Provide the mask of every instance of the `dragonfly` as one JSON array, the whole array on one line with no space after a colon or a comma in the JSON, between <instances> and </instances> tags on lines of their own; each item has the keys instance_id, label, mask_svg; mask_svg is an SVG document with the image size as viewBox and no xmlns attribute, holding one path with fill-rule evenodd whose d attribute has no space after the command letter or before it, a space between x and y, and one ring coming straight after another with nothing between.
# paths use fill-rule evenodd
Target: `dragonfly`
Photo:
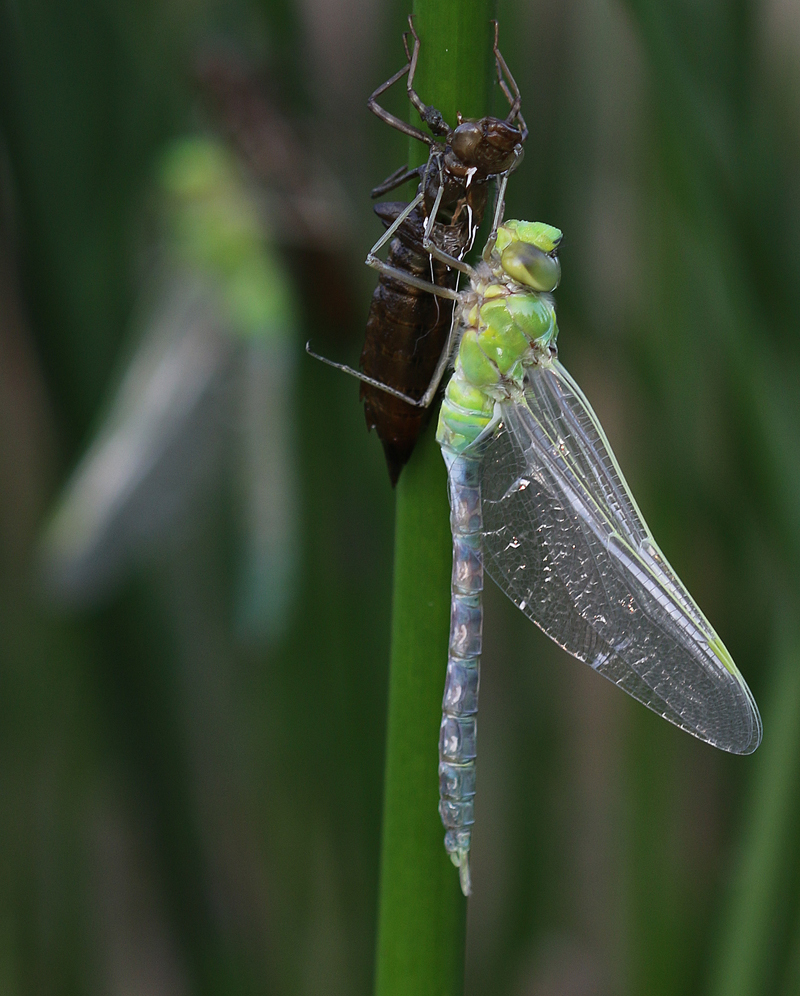
<instances>
[{"instance_id":1,"label":"dragonfly","mask_svg":"<svg viewBox=\"0 0 800 996\"><path fill-rule=\"evenodd\" d=\"M375 207L387 230L368 253L366 263L379 271L379 281L372 298L361 360L363 374L346 366L324 361L359 378L368 429L375 429L383 445L391 481L394 487L430 415L430 406L446 368L440 361L452 330L453 300L432 297L427 289L429 282L453 291L457 288L459 268L452 265L471 249L486 207L491 184L496 186L497 200L502 202L509 175L521 163L528 130L521 112L521 93L498 46L498 22L494 21L494 57L498 83L510 107L506 119L487 116L477 120L465 120L459 113L456 127L449 126L438 109L423 102L413 87L421 43L411 16L408 22L415 46L410 50L407 33L402 37L408 63L372 93L367 106L388 125L429 146L428 161L409 170L404 165L371 192L374 199L415 178L419 180L417 194L409 203L387 202ZM407 95L431 134L391 114L378 103L378 98L405 76ZM386 394L382 385L390 384L402 392L398 395ZM388 242L390 248L386 262L377 255ZM413 406L401 400L405 396L413 398Z\"/></svg>"},{"instance_id":2,"label":"dragonfly","mask_svg":"<svg viewBox=\"0 0 800 996\"><path fill-rule=\"evenodd\" d=\"M478 696L483 616L484 569L519 609L554 642L671 723L715 747L736 754L751 754L759 745L763 730L756 702L727 649L660 550L637 505L598 418L581 389L558 359L554 292L560 280L560 230L545 224L511 220L495 227L477 267L469 267L470 287L454 295L459 334L454 366L441 406L436 436L447 468L453 551L450 634L439 747L440 814L445 828L445 847L458 870L463 894L471 893L469 855L474 816ZM430 293L445 295L448 290L431 285Z\"/></svg>"}]
</instances>

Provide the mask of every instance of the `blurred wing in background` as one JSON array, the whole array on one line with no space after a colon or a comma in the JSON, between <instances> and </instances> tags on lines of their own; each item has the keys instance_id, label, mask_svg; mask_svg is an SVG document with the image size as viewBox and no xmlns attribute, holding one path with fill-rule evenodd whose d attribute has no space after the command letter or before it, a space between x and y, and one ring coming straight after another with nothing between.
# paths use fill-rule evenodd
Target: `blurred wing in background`
<instances>
[{"instance_id":1,"label":"blurred wing in background","mask_svg":"<svg viewBox=\"0 0 800 996\"><path fill-rule=\"evenodd\" d=\"M148 549L174 525L186 510L188 496L207 478L220 449L211 442L222 431L222 390L233 356L232 342L222 330L212 294L194 280L176 278L161 301L113 399L102 426L62 492L42 538L40 549L45 582L50 593L63 604L83 606L97 603L112 595L143 543Z\"/></svg>"},{"instance_id":2,"label":"blurred wing in background","mask_svg":"<svg viewBox=\"0 0 800 996\"><path fill-rule=\"evenodd\" d=\"M755 750L761 740L761 721L753 697L730 655L657 546L620 471L599 421L576 383L557 360L530 369L526 376L525 403L503 405L504 427L489 444L483 470L483 506L487 570L515 604L553 640L670 722L719 748L744 755Z\"/></svg>"}]
</instances>

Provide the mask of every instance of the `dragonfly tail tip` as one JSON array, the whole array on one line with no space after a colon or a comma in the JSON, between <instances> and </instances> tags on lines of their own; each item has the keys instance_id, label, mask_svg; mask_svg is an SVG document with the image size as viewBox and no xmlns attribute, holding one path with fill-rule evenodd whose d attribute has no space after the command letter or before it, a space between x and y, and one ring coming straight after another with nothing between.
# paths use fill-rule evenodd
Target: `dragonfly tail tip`
<instances>
[{"instance_id":1,"label":"dragonfly tail tip","mask_svg":"<svg viewBox=\"0 0 800 996\"><path fill-rule=\"evenodd\" d=\"M468 898L471 894L471 878L469 864L469 857L468 852L462 852L459 856L459 875L461 890L464 896Z\"/></svg>"}]
</instances>

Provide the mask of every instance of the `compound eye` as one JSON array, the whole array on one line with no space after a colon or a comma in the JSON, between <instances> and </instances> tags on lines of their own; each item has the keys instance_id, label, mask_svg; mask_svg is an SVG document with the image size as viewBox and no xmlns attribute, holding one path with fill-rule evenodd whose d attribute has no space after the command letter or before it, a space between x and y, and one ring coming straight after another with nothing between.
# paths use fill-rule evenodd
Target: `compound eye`
<instances>
[{"instance_id":1,"label":"compound eye","mask_svg":"<svg viewBox=\"0 0 800 996\"><path fill-rule=\"evenodd\" d=\"M481 128L477 122L467 121L458 125L454 131L450 141L451 148L456 156L463 162L471 161L483 138Z\"/></svg>"},{"instance_id":2,"label":"compound eye","mask_svg":"<svg viewBox=\"0 0 800 996\"><path fill-rule=\"evenodd\" d=\"M505 248L501 256L501 264L506 273L514 279L538 292L549 292L555 290L560 280L560 264L557 258L549 255L531 244L522 242L514 242Z\"/></svg>"}]
</instances>

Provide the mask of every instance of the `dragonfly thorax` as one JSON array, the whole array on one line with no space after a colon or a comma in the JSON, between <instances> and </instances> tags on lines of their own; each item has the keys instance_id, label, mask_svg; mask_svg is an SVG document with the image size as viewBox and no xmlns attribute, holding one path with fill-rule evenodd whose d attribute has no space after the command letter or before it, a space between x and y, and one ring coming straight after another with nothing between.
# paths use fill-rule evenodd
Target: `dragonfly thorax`
<instances>
[{"instance_id":1,"label":"dragonfly thorax","mask_svg":"<svg viewBox=\"0 0 800 996\"><path fill-rule=\"evenodd\" d=\"M561 232L548 226L511 223L499 229L497 246L488 259L478 265L469 291L462 296L459 307L460 339L453 376L447 387L441 410L437 438L442 445L456 453L462 452L477 439L496 418L496 403L520 397L526 368L550 359L557 333L554 300L548 291L554 287L560 272L555 254Z\"/></svg>"},{"instance_id":2,"label":"dragonfly thorax","mask_svg":"<svg viewBox=\"0 0 800 996\"><path fill-rule=\"evenodd\" d=\"M491 116L476 120L468 120L462 119L449 137L449 145L452 152L450 167L463 170L468 167L477 167L479 178L500 174L520 162L522 155L522 134L521 129Z\"/></svg>"}]
</instances>

